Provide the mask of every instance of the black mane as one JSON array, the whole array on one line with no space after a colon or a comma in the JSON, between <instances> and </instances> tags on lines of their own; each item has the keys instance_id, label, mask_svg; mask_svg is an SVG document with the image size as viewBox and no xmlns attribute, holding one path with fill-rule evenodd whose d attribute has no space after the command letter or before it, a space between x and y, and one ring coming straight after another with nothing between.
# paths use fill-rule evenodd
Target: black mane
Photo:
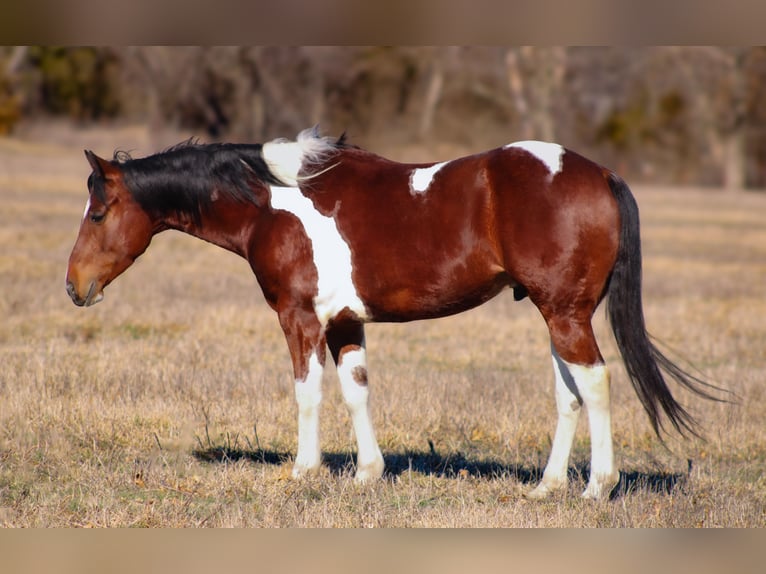
<instances>
[{"instance_id":1,"label":"black mane","mask_svg":"<svg viewBox=\"0 0 766 574\"><path fill-rule=\"evenodd\" d=\"M214 191L244 203L256 203L255 187L262 184L284 185L268 168L262 157L262 144L230 144L226 143L200 144L193 140L187 140L160 153L142 158L134 159L125 151L116 151L113 160L119 164L127 187L134 198L145 211L159 217L174 214L191 217L195 223L200 224L203 211L211 205Z\"/></svg>"}]
</instances>

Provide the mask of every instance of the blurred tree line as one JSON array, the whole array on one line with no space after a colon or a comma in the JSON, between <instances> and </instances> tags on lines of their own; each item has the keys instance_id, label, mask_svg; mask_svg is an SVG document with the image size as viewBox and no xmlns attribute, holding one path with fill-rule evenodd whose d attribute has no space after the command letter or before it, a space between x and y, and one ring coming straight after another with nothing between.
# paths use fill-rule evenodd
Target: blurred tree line
<instances>
[{"instance_id":1,"label":"blurred tree line","mask_svg":"<svg viewBox=\"0 0 766 574\"><path fill-rule=\"evenodd\" d=\"M64 115L78 122L145 121L151 125L194 130L211 140L262 141L276 137L291 137L304 128L320 122L326 133L349 132L354 142L371 147L381 140L388 144L453 142L472 151L521 139L556 140L632 177L645 180L736 187L766 187L766 48L678 47L611 48L515 47L0 47L0 134L9 132L26 119Z\"/></svg>"}]
</instances>

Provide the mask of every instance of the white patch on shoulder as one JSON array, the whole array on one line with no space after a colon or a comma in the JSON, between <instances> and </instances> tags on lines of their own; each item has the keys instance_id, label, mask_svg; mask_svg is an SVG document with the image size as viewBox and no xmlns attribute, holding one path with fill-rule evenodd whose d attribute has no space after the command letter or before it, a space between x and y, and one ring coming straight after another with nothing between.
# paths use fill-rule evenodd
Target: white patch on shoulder
<instances>
[{"instance_id":1,"label":"white patch on shoulder","mask_svg":"<svg viewBox=\"0 0 766 574\"><path fill-rule=\"evenodd\" d=\"M318 212L309 198L303 195L297 187L289 187L271 186L271 204L273 208L291 213L299 219L312 245L314 262L316 267L318 278L317 294L314 300L314 307L318 318L323 326L343 309L348 308L364 321L368 317L364 304L359 297L352 279L352 265L350 248L339 233L335 220Z\"/></svg>"},{"instance_id":2,"label":"white patch on shoulder","mask_svg":"<svg viewBox=\"0 0 766 574\"><path fill-rule=\"evenodd\" d=\"M419 168L413 169L410 178L410 185L412 195L423 193L428 189L436 173L442 169L448 162L441 162L426 168Z\"/></svg>"},{"instance_id":3,"label":"white patch on shoulder","mask_svg":"<svg viewBox=\"0 0 766 574\"><path fill-rule=\"evenodd\" d=\"M314 129L308 129L301 132L294 142L285 140L275 140L262 145L262 156L270 171L283 182L290 186L297 186L300 179L298 173L303 165L320 162L329 154L336 150L331 138L320 137Z\"/></svg>"},{"instance_id":4,"label":"white patch on shoulder","mask_svg":"<svg viewBox=\"0 0 766 574\"><path fill-rule=\"evenodd\" d=\"M558 144L539 141L521 141L506 145L503 149L514 148L519 148L523 149L534 156L546 165L552 178L561 170L562 166L563 157L565 150L562 146Z\"/></svg>"}]
</instances>

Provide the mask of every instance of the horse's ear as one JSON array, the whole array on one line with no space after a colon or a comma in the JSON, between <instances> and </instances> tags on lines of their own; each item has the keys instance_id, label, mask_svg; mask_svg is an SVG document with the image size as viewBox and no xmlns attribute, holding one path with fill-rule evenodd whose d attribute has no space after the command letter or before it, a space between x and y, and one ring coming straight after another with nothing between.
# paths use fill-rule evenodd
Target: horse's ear
<instances>
[{"instance_id":1,"label":"horse's ear","mask_svg":"<svg viewBox=\"0 0 766 574\"><path fill-rule=\"evenodd\" d=\"M90 150L85 149L84 153L93 171L99 174L103 175L103 171L99 162L99 158Z\"/></svg>"},{"instance_id":2,"label":"horse's ear","mask_svg":"<svg viewBox=\"0 0 766 574\"><path fill-rule=\"evenodd\" d=\"M84 152L87 159L94 173L98 174L107 179L108 174L113 170L113 165L108 161L101 158L91 151L86 149Z\"/></svg>"}]
</instances>

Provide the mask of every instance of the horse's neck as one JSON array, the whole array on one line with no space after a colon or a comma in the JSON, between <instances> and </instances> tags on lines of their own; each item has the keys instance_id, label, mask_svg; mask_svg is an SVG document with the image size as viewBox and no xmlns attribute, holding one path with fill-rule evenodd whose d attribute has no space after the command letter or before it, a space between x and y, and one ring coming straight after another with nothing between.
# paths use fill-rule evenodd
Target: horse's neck
<instances>
[{"instance_id":1,"label":"horse's neck","mask_svg":"<svg viewBox=\"0 0 766 574\"><path fill-rule=\"evenodd\" d=\"M254 217L256 209L254 205L235 202L227 199L215 201L210 208L203 210L201 221L197 222L191 216L179 214L171 214L165 218L158 231L169 229L177 230L246 257L250 233L248 228L252 223L247 219Z\"/></svg>"}]
</instances>

